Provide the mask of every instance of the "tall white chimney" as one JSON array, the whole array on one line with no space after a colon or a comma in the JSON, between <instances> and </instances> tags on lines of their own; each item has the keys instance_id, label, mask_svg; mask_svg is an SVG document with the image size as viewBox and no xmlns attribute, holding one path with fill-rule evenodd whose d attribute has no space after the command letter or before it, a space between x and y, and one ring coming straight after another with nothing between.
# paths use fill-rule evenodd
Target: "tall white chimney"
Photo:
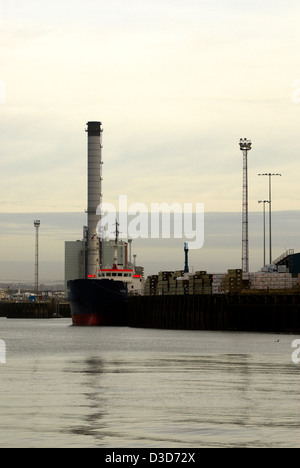
<instances>
[{"instance_id":1,"label":"tall white chimney","mask_svg":"<svg viewBox=\"0 0 300 468\"><path fill-rule=\"evenodd\" d=\"M101 201L102 197L102 131L101 122L87 122L88 144L88 204L87 208L88 224L87 242L86 263L87 278L94 278L97 274L97 270L101 264L99 242L97 235L97 225L99 221L99 214L97 214L97 209Z\"/></svg>"}]
</instances>

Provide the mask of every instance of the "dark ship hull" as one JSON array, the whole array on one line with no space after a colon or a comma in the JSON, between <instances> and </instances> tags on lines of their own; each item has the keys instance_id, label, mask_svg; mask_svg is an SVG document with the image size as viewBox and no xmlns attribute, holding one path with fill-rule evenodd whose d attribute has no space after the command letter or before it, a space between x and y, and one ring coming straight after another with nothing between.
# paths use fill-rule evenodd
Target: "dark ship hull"
<instances>
[{"instance_id":1,"label":"dark ship hull","mask_svg":"<svg viewBox=\"0 0 300 468\"><path fill-rule=\"evenodd\" d=\"M80 326L127 326L127 296L128 298L127 286L125 282L106 279L80 279L68 281L68 291L71 308L71 313L73 325Z\"/></svg>"}]
</instances>

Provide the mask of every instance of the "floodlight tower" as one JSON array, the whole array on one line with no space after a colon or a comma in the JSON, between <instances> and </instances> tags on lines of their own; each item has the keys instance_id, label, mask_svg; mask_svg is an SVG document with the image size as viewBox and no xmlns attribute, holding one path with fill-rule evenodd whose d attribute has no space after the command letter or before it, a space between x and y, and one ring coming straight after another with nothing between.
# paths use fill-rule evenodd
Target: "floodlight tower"
<instances>
[{"instance_id":1,"label":"floodlight tower","mask_svg":"<svg viewBox=\"0 0 300 468\"><path fill-rule=\"evenodd\" d=\"M35 287L36 297L38 301L39 287L39 234L40 220L35 220L34 222L34 226L36 231L35 238Z\"/></svg>"},{"instance_id":2,"label":"floodlight tower","mask_svg":"<svg viewBox=\"0 0 300 468\"><path fill-rule=\"evenodd\" d=\"M248 212L248 153L252 148L252 142L246 138L243 139L241 138L239 143L241 151L243 152L243 199L242 222L242 269L244 273L249 273L249 232L248 227L249 223Z\"/></svg>"}]
</instances>

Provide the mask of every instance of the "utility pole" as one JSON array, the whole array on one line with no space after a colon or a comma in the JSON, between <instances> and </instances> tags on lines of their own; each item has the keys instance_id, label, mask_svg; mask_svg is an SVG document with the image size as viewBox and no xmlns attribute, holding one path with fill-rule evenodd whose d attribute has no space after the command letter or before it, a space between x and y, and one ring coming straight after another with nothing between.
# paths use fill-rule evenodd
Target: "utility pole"
<instances>
[{"instance_id":1,"label":"utility pole","mask_svg":"<svg viewBox=\"0 0 300 468\"><path fill-rule=\"evenodd\" d=\"M275 176L282 176L282 174L274 173L266 173L262 174L257 174L260 176L268 176L269 178L269 261L271 265L272 263L272 186L271 188L272 181L272 177Z\"/></svg>"},{"instance_id":2,"label":"utility pole","mask_svg":"<svg viewBox=\"0 0 300 468\"><path fill-rule=\"evenodd\" d=\"M263 252L264 250L263 259L263 265L265 268L266 264L266 227L265 210L265 204L270 202L267 200L263 200L258 201L259 204L263 203Z\"/></svg>"},{"instance_id":3,"label":"utility pole","mask_svg":"<svg viewBox=\"0 0 300 468\"><path fill-rule=\"evenodd\" d=\"M35 220L34 222L34 226L36 231L35 236L35 287L36 299L38 302L39 288L39 234L40 220Z\"/></svg>"},{"instance_id":4,"label":"utility pole","mask_svg":"<svg viewBox=\"0 0 300 468\"><path fill-rule=\"evenodd\" d=\"M246 138L243 139L241 138L239 143L241 151L243 152L243 198L242 221L242 269L243 273L249 273L249 232L248 228L249 224L248 211L248 153L252 148L252 142Z\"/></svg>"}]
</instances>

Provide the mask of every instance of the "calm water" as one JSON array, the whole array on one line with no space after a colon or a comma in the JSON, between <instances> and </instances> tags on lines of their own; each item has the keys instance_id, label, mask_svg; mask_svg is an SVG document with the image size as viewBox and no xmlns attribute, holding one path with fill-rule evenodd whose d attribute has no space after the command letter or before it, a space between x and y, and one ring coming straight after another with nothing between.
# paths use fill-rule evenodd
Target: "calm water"
<instances>
[{"instance_id":1,"label":"calm water","mask_svg":"<svg viewBox=\"0 0 300 468\"><path fill-rule=\"evenodd\" d=\"M300 447L300 365L293 364L291 360L293 336L286 335L152 330L121 328L73 328L68 319L54 320L12 320L0 319L0 339L5 340L7 349L7 363L0 365L0 447L76 447L131 448L266 447Z\"/></svg>"}]
</instances>

